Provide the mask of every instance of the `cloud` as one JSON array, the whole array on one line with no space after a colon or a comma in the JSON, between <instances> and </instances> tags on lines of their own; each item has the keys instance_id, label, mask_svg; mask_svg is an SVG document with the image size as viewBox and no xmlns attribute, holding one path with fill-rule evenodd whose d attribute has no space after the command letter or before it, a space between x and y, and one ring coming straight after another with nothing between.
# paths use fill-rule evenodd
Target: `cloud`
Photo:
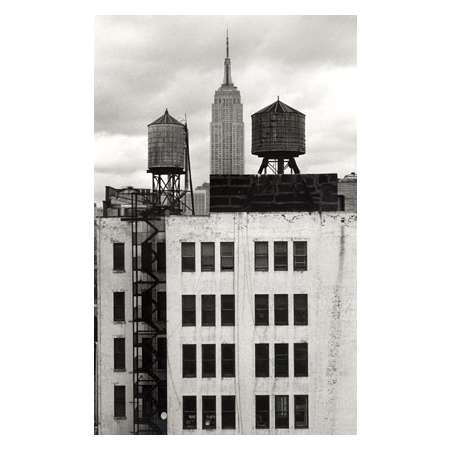
<instances>
[{"instance_id":1,"label":"cloud","mask_svg":"<svg viewBox=\"0 0 450 450\"><path fill-rule=\"evenodd\" d=\"M220 86L223 76L224 40L225 29L229 27L233 80L241 93L244 109L246 173L255 173L260 161L251 155L251 114L274 101L278 94L283 101L306 114L307 138L307 154L298 159L302 171L333 171L342 175L355 169L356 149L356 18L351 16L100 16L96 20L95 69L96 201L102 200L105 184L148 186L149 176L146 172L147 147L146 142L147 124L161 115L166 107L173 116L181 120L186 113L190 132L191 161L194 185L200 184L209 178L209 126L214 91Z\"/></svg>"}]
</instances>

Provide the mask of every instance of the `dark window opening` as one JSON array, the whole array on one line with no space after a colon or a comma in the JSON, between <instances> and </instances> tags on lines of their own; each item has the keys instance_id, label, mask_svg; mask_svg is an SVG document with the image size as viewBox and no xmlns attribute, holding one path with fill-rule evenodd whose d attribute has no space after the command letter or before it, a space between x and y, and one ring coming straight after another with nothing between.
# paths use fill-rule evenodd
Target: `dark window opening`
<instances>
[{"instance_id":1,"label":"dark window opening","mask_svg":"<svg viewBox=\"0 0 450 450\"><path fill-rule=\"evenodd\" d=\"M274 319L275 325L288 325L288 294L275 294L274 297Z\"/></svg>"},{"instance_id":2,"label":"dark window opening","mask_svg":"<svg viewBox=\"0 0 450 450\"><path fill-rule=\"evenodd\" d=\"M194 272L195 270L195 243L190 243L184 242L181 244L182 256L182 271L185 272Z\"/></svg>"},{"instance_id":3,"label":"dark window opening","mask_svg":"<svg viewBox=\"0 0 450 450\"><path fill-rule=\"evenodd\" d=\"M202 315L201 319L202 323L202 326L215 326L215 295L202 295Z\"/></svg>"},{"instance_id":4,"label":"dark window opening","mask_svg":"<svg viewBox=\"0 0 450 450\"><path fill-rule=\"evenodd\" d=\"M144 371L148 372L152 372L153 352L152 339L150 338L143 338L142 341L142 367Z\"/></svg>"},{"instance_id":5,"label":"dark window opening","mask_svg":"<svg viewBox=\"0 0 450 450\"><path fill-rule=\"evenodd\" d=\"M294 294L294 325L308 325L308 298L307 294Z\"/></svg>"},{"instance_id":6,"label":"dark window opening","mask_svg":"<svg viewBox=\"0 0 450 450\"><path fill-rule=\"evenodd\" d=\"M158 369L162 370L166 370L167 366L167 342L166 338L159 338L157 341L157 357Z\"/></svg>"},{"instance_id":7,"label":"dark window opening","mask_svg":"<svg viewBox=\"0 0 450 450\"><path fill-rule=\"evenodd\" d=\"M125 391L125 386L118 385L114 385L114 417L118 418L122 418L126 416L126 412Z\"/></svg>"},{"instance_id":8,"label":"dark window opening","mask_svg":"<svg viewBox=\"0 0 450 450\"><path fill-rule=\"evenodd\" d=\"M182 345L183 361L183 378L196 378L196 345Z\"/></svg>"},{"instance_id":9,"label":"dark window opening","mask_svg":"<svg viewBox=\"0 0 450 450\"><path fill-rule=\"evenodd\" d=\"M285 241L275 241L274 244L274 271L288 271L288 243Z\"/></svg>"},{"instance_id":10,"label":"dark window opening","mask_svg":"<svg viewBox=\"0 0 450 450\"><path fill-rule=\"evenodd\" d=\"M145 322L149 323L152 321L153 307L152 299L151 294L152 296L152 291L153 290L149 289L142 293L142 318Z\"/></svg>"},{"instance_id":11,"label":"dark window opening","mask_svg":"<svg viewBox=\"0 0 450 450\"><path fill-rule=\"evenodd\" d=\"M261 295L257 294L255 297L255 325L269 325L269 299L268 295Z\"/></svg>"},{"instance_id":12,"label":"dark window opening","mask_svg":"<svg viewBox=\"0 0 450 450\"><path fill-rule=\"evenodd\" d=\"M114 292L113 295L113 320L117 322L121 321L125 321L125 293L123 292Z\"/></svg>"},{"instance_id":13,"label":"dark window opening","mask_svg":"<svg viewBox=\"0 0 450 450\"><path fill-rule=\"evenodd\" d=\"M118 271L124 271L125 269L124 254L124 243L113 243L113 270Z\"/></svg>"},{"instance_id":14,"label":"dark window opening","mask_svg":"<svg viewBox=\"0 0 450 450\"><path fill-rule=\"evenodd\" d=\"M161 291L157 293L157 320L161 322L166 322L166 292L162 291Z\"/></svg>"},{"instance_id":15,"label":"dark window opening","mask_svg":"<svg viewBox=\"0 0 450 450\"><path fill-rule=\"evenodd\" d=\"M147 241L142 243L141 248L141 264L142 270L148 273L152 272L153 256L152 247L152 243L149 241ZM134 261L134 264L136 264L136 261Z\"/></svg>"},{"instance_id":16,"label":"dark window opening","mask_svg":"<svg viewBox=\"0 0 450 450\"><path fill-rule=\"evenodd\" d=\"M222 358L221 363L222 363L221 367L222 377L235 377L235 344L221 344L221 356Z\"/></svg>"},{"instance_id":17,"label":"dark window opening","mask_svg":"<svg viewBox=\"0 0 450 450\"><path fill-rule=\"evenodd\" d=\"M232 242L221 242L220 244L221 258L221 271L233 271L234 269L234 243Z\"/></svg>"},{"instance_id":18,"label":"dark window opening","mask_svg":"<svg viewBox=\"0 0 450 450\"><path fill-rule=\"evenodd\" d=\"M294 377L308 377L308 343L294 343Z\"/></svg>"},{"instance_id":19,"label":"dark window opening","mask_svg":"<svg viewBox=\"0 0 450 450\"><path fill-rule=\"evenodd\" d=\"M167 386L165 385L160 385L162 384L158 385L158 410L160 415L163 412L167 412Z\"/></svg>"},{"instance_id":20,"label":"dark window opening","mask_svg":"<svg viewBox=\"0 0 450 450\"><path fill-rule=\"evenodd\" d=\"M196 322L195 296L196 295L182 295L182 326L195 326Z\"/></svg>"},{"instance_id":21,"label":"dark window opening","mask_svg":"<svg viewBox=\"0 0 450 450\"><path fill-rule=\"evenodd\" d=\"M268 242L255 242L255 271L268 271Z\"/></svg>"},{"instance_id":22,"label":"dark window opening","mask_svg":"<svg viewBox=\"0 0 450 450\"><path fill-rule=\"evenodd\" d=\"M142 385L142 399L143 399L142 404L143 414L142 412L143 417L147 417L145 418L151 417L152 413L152 386L148 385L144 385L143 387Z\"/></svg>"},{"instance_id":23,"label":"dark window opening","mask_svg":"<svg viewBox=\"0 0 450 450\"><path fill-rule=\"evenodd\" d=\"M345 211L345 196L343 195L338 195L338 211Z\"/></svg>"},{"instance_id":24,"label":"dark window opening","mask_svg":"<svg viewBox=\"0 0 450 450\"><path fill-rule=\"evenodd\" d=\"M295 428L308 428L309 425L308 420L308 395L294 395L295 415Z\"/></svg>"},{"instance_id":25,"label":"dark window opening","mask_svg":"<svg viewBox=\"0 0 450 450\"><path fill-rule=\"evenodd\" d=\"M294 242L294 256L293 254L294 259L293 264L294 262L294 271L306 271L307 269L307 242L305 241L298 241Z\"/></svg>"},{"instance_id":26,"label":"dark window opening","mask_svg":"<svg viewBox=\"0 0 450 450\"><path fill-rule=\"evenodd\" d=\"M197 413L196 396L183 396L183 429L197 429Z\"/></svg>"},{"instance_id":27,"label":"dark window opening","mask_svg":"<svg viewBox=\"0 0 450 450\"><path fill-rule=\"evenodd\" d=\"M256 428L259 429L266 429L270 427L270 410L269 395L255 395Z\"/></svg>"},{"instance_id":28,"label":"dark window opening","mask_svg":"<svg viewBox=\"0 0 450 450\"><path fill-rule=\"evenodd\" d=\"M216 375L215 347L215 344L202 344L202 378L214 378Z\"/></svg>"},{"instance_id":29,"label":"dark window opening","mask_svg":"<svg viewBox=\"0 0 450 450\"><path fill-rule=\"evenodd\" d=\"M114 370L118 370L122 371L125 370L125 338L114 338Z\"/></svg>"},{"instance_id":30,"label":"dark window opening","mask_svg":"<svg viewBox=\"0 0 450 450\"><path fill-rule=\"evenodd\" d=\"M203 429L216 429L216 396L202 396L202 405L203 425Z\"/></svg>"},{"instance_id":31,"label":"dark window opening","mask_svg":"<svg viewBox=\"0 0 450 450\"><path fill-rule=\"evenodd\" d=\"M201 242L201 271L215 271L215 244L212 242Z\"/></svg>"},{"instance_id":32,"label":"dark window opening","mask_svg":"<svg viewBox=\"0 0 450 450\"><path fill-rule=\"evenodd\" d=\"M288 344L281 343L277 343L275 346L275 377L289 377L288 356Z\"/></svg>"},{"instance_id":33,"label":"dark window opening","mask_svg":"<svg viewBox=\"0 0 450 450\"><path fill-rule=\"evenodd\" d=\"M160 272L165 272L166 268L166 251L165 242L158 242L157 245L157 271Z\"/></svg>"},{"instance_id":34,"label":"dark window opening","mask_svg":"<svg viewBox=\"0 0 450 450\"><path fill-rule=\"evenodd\" d=\"M221 295L221 326L235 326L235 300L234 295Z\"/></svg>"},{"instance_id":35,"label":"dark window opening","mask_svg":"<svg viewBox=\"0 0 450 450\"><path fill-rule=\"evenodd\" d=\"M269 377L269 344L262 343L264 344L255 344L255 377Z\"/></svg>"},{"instance_id":36,"label":"dark window opening","mask_svg":"<svg viewBox=\"0 0 450 450\"><path fill-rule=\"evenodd\" d=\"M235 395L228 395L226 396L222 396L222 429L235 429Z\"/></svg>"},{"instance_id":37,"label":"dark window opening","mask_svg":"<svg viewBox=\"0 0 450 450\"><path fill-rule=\"evenodd\" d=\"M289 428L289 397L286 395L275 395L275 428Z\"/></svg>"}]
</instances>

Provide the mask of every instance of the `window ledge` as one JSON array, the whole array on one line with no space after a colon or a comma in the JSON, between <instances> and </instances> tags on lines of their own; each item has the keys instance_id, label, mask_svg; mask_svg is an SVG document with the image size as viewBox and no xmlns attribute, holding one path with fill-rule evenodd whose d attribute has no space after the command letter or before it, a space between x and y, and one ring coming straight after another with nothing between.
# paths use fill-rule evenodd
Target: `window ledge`
<instances>
[{"instance_id":1,"label":"window ledge","mask_svg":"<svg viewBox=\"0 0 450 450\"><path fill-rule=\"evenodd\" d=\"M126 322L126 320L113 320L113 323L116 324L125 324Z\"/></svg>"},{"instance_id":2,"label":"window ledge","mask_svg":"<svg viewBox=\"0 0 450 450\"><path fill-rule=\"evenodd\" d=\"M125 420L128 418L125 416L114 416L114 420Z\"/></svg>"},{"instance_id":3,"label":"window ledge","mask_svg":"<svg viewBox=\"0 0 450 450\"><path fill-rule=\"evenodd\" d=\"M126 369L114 369L114 372L126 372Z\"/></svg>"},{"instance_id":4,"label":"window ledge","mask_svg":"<svg viewBox=\"0 0 450 450\"><path fill-rule=\"evenodd\" d=\"M127 271L123 269L124 270L113 269L113 273L124 273Z\"/></svg>"}]
</instances>

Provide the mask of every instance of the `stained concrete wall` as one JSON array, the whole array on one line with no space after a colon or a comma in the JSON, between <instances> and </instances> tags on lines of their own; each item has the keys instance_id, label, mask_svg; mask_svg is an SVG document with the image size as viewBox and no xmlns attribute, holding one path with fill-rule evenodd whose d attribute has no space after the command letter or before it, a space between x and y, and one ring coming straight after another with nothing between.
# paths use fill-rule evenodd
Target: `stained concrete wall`
<instances>
[{"instance_id":1,"label":"stained concrete wall","mask_svg":"<svg viewBox=\"0 0 450 450\"><path fill-rule=\"evenodd\" d=\"M168 217L166 223L167 285L168 386L168 434L347 434L356 432L356 216L348 213L290 213L213 213L208 217ZM254 294L269 294L270 322L273 325L273 296L275 294L289 294L289 323L293 324L293 294L308 293L309 326L254 326ZM305 378L293 378L293 342L309 342L309 376ZM236 378L220 378L220 343L236 343ZM254 343L270 343L270 378L254 378ZM201 395L217 395L217 430L201 430ZM255 398L257 394L270 395L271 407L270 430L255 430ZM221 430L220 395L236 395L236 430ZM216 378L201 379L201 343L216 343ZM197 431L182 430L182 395L197 395ZM309 429L294 429L294 405L293 398L295 394L309 394ZM197 378L182 379L182 344L197 343ZM289 378L274 378L274 344L276 343L289 343ZM274 398L277 394L289 396L290 429L274 429ZM220 294L234 294L236 301L236 327L220 327ZM196 294L197 327L181 327L181 294ZM216 327L200 327L201 294L216 294ZM219 246L221 241L235 241L235 272L219 272ZM285 272L273 272L273 243L276 239L288 241L289 270ZM200 272L200 241L215 241L216 272ZM269 241L269 272L254 272L254 240ZM308 244L308 270L304 272L293 272L293 244L294 240L306 240ZM181 245L183 241L196 242L196 273L181 272Z\"/></svg>"},{"instance_id":2,"label":"stained concrete wall","mask_svg":"<svg viewBox=\"0 0 450 450\"><path fill-rule=\"evenodd\" d=\"M132 339L133 335L132 312L132 284L131 229L130 224L118 218L97 218L97 245L98 324L98 430L99 434L128 434L133 432L133 352ZM122 372L114 371L113 346L114 337L125 337L126 370ZM126 419L114 419L114 386L116 385L125 385L126 405ZM125 323L113 322L113 295L114 291L125 291ZM113 271L113 245L116 241L125 243L125 269L122 273Z\"/></svg>"}]
</instances>

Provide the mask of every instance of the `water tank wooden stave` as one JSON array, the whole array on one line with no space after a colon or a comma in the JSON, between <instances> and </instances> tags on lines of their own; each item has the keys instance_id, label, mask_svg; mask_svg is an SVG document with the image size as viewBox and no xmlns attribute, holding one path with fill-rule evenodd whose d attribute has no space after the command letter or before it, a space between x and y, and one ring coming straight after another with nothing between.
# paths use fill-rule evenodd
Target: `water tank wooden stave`
<instances>
[{"instance_id":1,"label":"water tank wooden stave","mask_svg":"<svg viewBox=\"0 0 450 450\"><path fill-rule=\"evenodd\" d=\"M148 171L155 173L185 173L186 134L186 128L182 123L171 117L167 110L162 116L148 125Z\"/></svg>"},{"instance_id":2,"label":"water tank wooden stave","mask_svg":"<svg viewBox=\"0 0 450 450\"><path fill-rule=\"evenodd\" d=\"M266 107L252 115L252 153L261 157L273 158L288 157L295 157L305 153L305 115L278 100L276 102Z\"/></svg>"}]
</instances>

